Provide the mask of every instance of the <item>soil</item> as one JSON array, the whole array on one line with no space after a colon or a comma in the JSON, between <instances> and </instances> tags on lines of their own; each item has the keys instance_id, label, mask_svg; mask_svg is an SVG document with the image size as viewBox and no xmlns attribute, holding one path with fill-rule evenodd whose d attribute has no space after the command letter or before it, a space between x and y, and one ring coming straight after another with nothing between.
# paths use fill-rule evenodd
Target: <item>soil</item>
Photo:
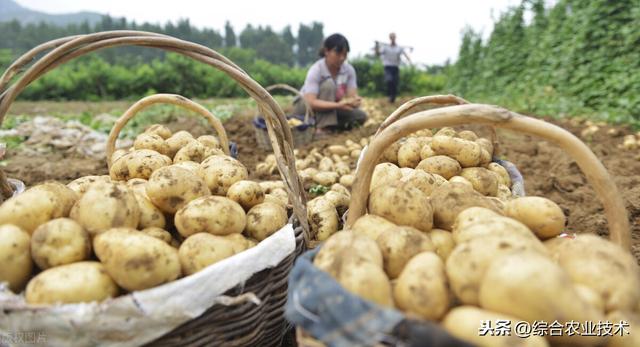
<instances>
[{"instance_id":1,"label":"soil","mask_svg":"<svg viewBox=\"0 0 640 347\"><path fill-rule=\"evenodd\" d=\"M502 156L516 165L524 177L527 195L545 196L559 204L568 216L568 232L586 232L607 235L607 224L602 205L577 165L555 145L532 137L507 131L498 131ZM618 126L619 136L611 136L606 132L613 127L606 126L585 141L608 170L625 202L632 229L634 254L640 260L640 156L638 152L618 148L624 135L632 133L628 128ZM23 180L28 186L50 179L66 182L85 175L106 174L107 169L104 161L81 157L77 154L55 152L35 153L19 149L7 151L8 163L4 169L8 176ZM224 124L230 139L238 144L240 161L251 171L255 169L255 165L266 157L269 153L258 146L251 121L254 111L248 110L242 114L236 115ZM346 132L340 133L325 139L312 142L302 148L307 149L341 143L348 139L356 141L375 132L376 126L371 125ZM173 131L185 129L197 136L211 132L192 117L178 117L176 121L168 125ZM575 120L556 120L542 117L546 120L562 127L579 137L585 125ZM389 115L398 104L391 106L381 99L369 100L384 115ZM45 110L39 105L39 113Z\"/></svg>"}]
</instances>

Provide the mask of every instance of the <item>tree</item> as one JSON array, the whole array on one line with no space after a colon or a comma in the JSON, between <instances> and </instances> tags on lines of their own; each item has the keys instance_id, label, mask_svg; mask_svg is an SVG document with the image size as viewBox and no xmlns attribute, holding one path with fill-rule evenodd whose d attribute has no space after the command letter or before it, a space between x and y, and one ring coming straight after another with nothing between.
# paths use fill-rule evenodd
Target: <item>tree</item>
<instances>
[{"instance_id":1,"label":"tree","mask_svg":"<svg viewBox=\"0 0 640 347\"><path fill-rule=\"evenodd\" d=\"M229 21L226 21L225 26L224 46L229 48L232 47L236 47L237 43L237 39L234 30Z\"/></svg>"},{"instance_id":2,"label":"tree","mask_svg":"<svg viewBox=\"0 0 640 347\"><path fill-rule=\"evenodd\" d=\"M305 66L313 62L317 59L317 53L322 44L324 38L323 29L323 23L313 22L311 26L308 26L304 24L300 24L298 32L298 46L297 55L298 65Z\"/></svg>"}]
</instances>

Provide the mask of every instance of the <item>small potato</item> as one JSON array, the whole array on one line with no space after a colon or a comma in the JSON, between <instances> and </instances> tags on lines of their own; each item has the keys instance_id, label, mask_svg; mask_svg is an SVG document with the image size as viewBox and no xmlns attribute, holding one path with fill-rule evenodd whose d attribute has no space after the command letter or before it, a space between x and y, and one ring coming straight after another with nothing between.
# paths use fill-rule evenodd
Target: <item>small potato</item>
<instances>
[{"instance_id":1,"label":"small potato","mask_svg":"<svg viewBox=\"0 0 640 347\"><path fill-rule=\"evenodd\" d=\"M433 221L435 227L446 230L452 230L452 226L458 214L468 208L474 206L487 208L499 213L500 211L495 202L485 197L470 187L466 185L458 183L451 183L447 185L442 185L436 188L431 195L431 204L433 207Z\"/></svg>"},{"instance_id":2,"label":"small potato","mask_svg":"<svg viewBox=\"0 0 640 347\"><path fill-rule=\"evenodd\" d=\"M485 220L475 224L465 226L464 228L458 227L453 229L452 235L456 243L461 243L474 238L480 238L492 235L517 235L521 237L527 238L533 241L538 241L534 234L523 224L511 218L499 216L489 220Z\"/></svg>"},{"instance_id":3,"label":"small potato","mask_svg":"<svg viewBox=\"0 0 640 347\"><path fill-rule=\"evenodd\" d=\"M240 249L244 250L246 246L246 240L233 239L207 233L197 233L190 236L183 242L178 251L183 274L189 275L193 274L211 265L236 254ZM241 236L240 234L235 234Z\"/></svg>"},{"instance_id":4,"label":"small potato","mask_svg":"<svg viewBox=\"0 0 640 347\"><path fill-rule=\"evenodd\" d=\"M490 171L494 172L498 175L499 179L499 183L508 187L511 187L511 180L509 175L506 169L502 166L497 163L489 163L487 167Z\"/></svg>"},{"instance_id":5,"label":"small potato","mask_svg":"<svg viewBox=\"0 0 640 347\"><path fill-rule=\"evenodd\" d=\"M67 184L67 187L74 191L78 194L78 198L85 193L89 186L95 183L111 183L111 178L107 175L100 176L85 176L77 179Z\"/></svg>"},{"instance_id":6,"label":"small potato","mask_svg":"<svg viewBox=\"0 0 640 347\"><path fill-rule=\"evenodd\" d=\"M345 230L331 236L322 246L320 250L314 259L314 265L336 278L339 274L343 259L346 254L352 254L359 258L376 266L381 269L383 268L383 257L381 251L377 245L376 242L364 236Z\"/></svg>"},{"instance_id":7,"label":"small potato","mask_svg":"<svg viewBox=\"0 0 640 347\"><path fill-rule=\"evenodd\" d=\"M493 155L494 150L493 146L493 143L489 140L485 138L480 138L475 141L478 144L486 151L490 159Z\"/></svg>"},{"instance_id":8,"label":"small potato","mask_svg":"<svg viewBox=\"0 0 640 347\"><path fill-rule=\"evenodd\" d=\"M398 151L398 163L399 167L406 167L415 168L421 160L420 154L422 149L421 142L416 138L408 138L400 147Z\"/></svg>"},{"instance_id":9,"label":"small potato","mask_svg":"<svg viewBox=\"0 0 640 347\"><path fill-rule=\"evenodd\" d=\"M352 254L345 254L343 258L343 265L339 272L337 279L340 284L348 291L368 300L384 307L394 307L391 284L384 271L374 264L357 257Z\"/></svg>"},{"instance_id":10,"label":"small potato","mask_svg":"<svg viewBox=\"0 0 640 347\"><path fill-rule=\"evenodd\" d=\"M227 193L227 197L234 201L238 203L247 211L253 207L263 202L264 202L264 196L265 194L262 188L258 183L251 181L246 180L242 180L234 183L229 188Z\"/></svg>"},{"instance_id":11,"label":"small potato","mask_svg":"<svg viewBox=\"0 0 640 347\"><path fill-rule=\"evenodd\" d=\"M59 203L60 197L51 191L46 190L42 191L29 189L22 193L10 198L0 205L0 224L12 224L22 229L30 234L40 225L52 219L65 217Z\"/></svg>"},{"instance_id":12,"label":"small potato","mask_svg":"<svg viewBox=\"0 0 640 347\"><path fill-rule=\"evenodd\" d=\"M182 161L175 163L170 166L180 167L188 170L200 177L204 179L204 172L200 164L196 162L192 161Z\"/></svg>"},{"instance_id":13,"label":"small potato","mask_svg":"<svg viewBox=\"0 0 640 347\"><path fill-rule=\"evenodd\" d=\"M330 186L334 184L338 181L340 175L334 172L326 171L321 171L319 172L313 176L313 180L318 184L325 186Z\"/></svg>"},{"instance_id":14,"label":"small potato","mask_svg":"<svg viewBox=\"0 0 640 347\"><path fill-rule=\"evenodd\" d=\"M260 187L261 187L265 194L271 193L272 190L277 189L285 189L285 186L283 181L262 181L264 182L259 182Z\"/></svg>"},{"instance_id":15,"label":"small potato","mask_svg":"<svg viewBox=\"0 0 640 347\"><path fill-rule=\"evenodd\" d=\"M428 196L432 193L433 190L436 186L436 178L431 174L425 172L421 170L412 170L401 178L400 181L408 184L420 190Z\"/></svg>"},{"instance_id":16,"label":"small potato","mask_svg":"<svg viewBox=\"0 0 640 347\"><path fill-rule=\"evenodd\" d=\"M505 215L515 219L525 224L540 238L545 239L557 236L563 232L566 222L566 218L561 208L555 203L547 198L531 196L526 196L510 200L505 203Z\"/></svg>"},{"instance_id":17,"label":"small potato","mask_svg":"<svg viewBox=\"0 0 640 347\"><path fill-rule=\"evenodd\" d=\"M462 170L460 165L458 161L447 156L439 155L422 160L416 167L416 168L432 174L437 174L445 178L445 179L449 179L454 176L459 175Z\"/></svg>"},{"instance_id":18,"label":"small potato","mask_svg":"<svg viewBox=\"0 0 640 347\"><path fill-rule=\"evenodd\" d=\"M340 175L341 176L349 174L351 171L351 169L347 163L343 162L340 162L336 163L334 171Z\"/></svg>"},{"instance_id":19,"label":"small potato","mask_svg":"<svg viewBox=\"0 0 640 347\"><path fill-rule=\"evenodd\" d=\"M260 241L265 239L282 228L287 224L287 210L278 204L266 202L253 206L247 213L245 230L248 236Z\"/></svg>"},{"instance_id":20,"label":"small potato","mask_svg":"<svg viewBox=\"0 0 640 347\"><path fill-rule=\"evenodd\" d=\"M470 141L475 141L479 138L478 137L473 131L466 130L458 132L458 136L459 138Z\"/></svg>"},{"instance_id":21,"label":"small potato","mask_svg":"<svg viewBox=\"0 0 640 347\"><path fill-rule=\"evenodd\" d=\"M370 187L369 191L372 192L376 187L384 186L397 181L402 178L402 174L399 167L391 163L380 163L375 166L374 171L372 175Z\"/></svg>"},{"instance_id":22,"label":"small potato","mask_svg":"<svg viewBox=\"0 0 640 347\"><path fill-rule=\"evenodd\" d=\"M446 260L453 250L456 244L454 240L451 232L445 230L439 229L433 229L426 234L430 238L436 249L435 252L443 261L447 261Z\"/></svg>"},{"instance_id":23,"label":"small potato","mask_svg":"<svg viewBox=\"0 0 640 347\"><path fill-rule=\"evenodd\" d=\"M378 187L371 192L368 203L368 209L369 213L383 217L396 224L410 226L424 232L431 230L433 223L433 209L429 202L429 197L420 190L412 187L406 183L397 183L397 184Z\"/></svg>"},{"instance_id":24,"label":"small potato","mask_svg":"<svg viewBox=\"0 0 640 347\"><path fill-rule=\"evenodd\" d=\"M334 167L334 163L333 160L327 157L324 157L320 162L318 165L318 169L321 171L333 171Z\"/></svg>"},{"instance_id":25,"label":"small potato","mask_svg":"<svg viewBox=\"0 0 640 347\"><path fill-rule=\"evenodd\" d=\"M397 279L397 281L393 289L394 300L398 308L408 313L427 320L439 320L448 311L451 301L444 265L442 261L437 255L432 252L423 252L416 255L409 260Z\"/></svg>"},{"instance_id":26,"label":"small potato","mask_svg":"<svg viewBox=\"0 0 640 347\"><path fill-rule=\"evenodd\" d=\"M148 179L152 173L162 167L171 165L171 158L154 151L146 149L139 150L135 150L123 156L117 161L113 163L110 169L110 176L113 181L125 181L134 178Z\"/></svg>"},{"instance_id":27,"label":"small potato","mask_svg":"<svg viewBox=\"0 0 640 347\"><path fill-rule=\"evenodd\" d=\"M487 167L492 161L492 156L488 151L483 148L481 151L480 158L480 162L478 165L478 166L483 167Z\"/></svg>"},{"instance_id":28,"label":"small potato","mask_svg":"<svg viewBox=\"0 0 640 347\"><path fill-rule=\"evenodd\" d=\"M420 156L421 160L423 160L437 155L430 145L424 145L421 150L420 152Z\"/></svg>"},{"instance_id":29,"label":"small potato","mask_svg":"<svg viewBox=\"0 0 640 347\"><path fill-rule=\"evenodd\" d=\"M137 228L139 229L143 229L151 227L164 228L166 225L166 220L162 210L155 206L148 197L146 193L146 186L142 185L138 185L139 188L133 188L134 195L139 207L140 215L139 222Z\"/></svg>"},{"instance_id":30,"label":"small potato","mask_svg":"<svg viewBox=\"0 0 640 347\"><path fill-rule=\"evenodd\" d=\"M177 163L185 161L192 161L197 163L201 163L207 156L210 152L210 149L200 142L196 141L192 141L186 145L178 150L173 158L173 163ZM222 152L217 152L218 154L222 154Z\"/></svg>"},{"instance_id":31,"label":"small potato","mask_svg":"<svg viewBox=\"0 0 640 347\"><path fill-rule=\"evenodd\" d=\"M86 260L91 256L91 243L88 233L83 229L81 225L71 219L65 218L58 218L50 221L38 227L33 233L30 244L31 252L33 259L40 269L45 270L49 268L81 261Z\"/></svg>"},{"instance_id":32,"label":"small potato","mask_svg":"<svg viewBox=\"0 0 640 347\"><path fill-rule=\"evenodd\" d=\"M339 216L341 216L345 213L348 208L350 201L350 197L342 193L332 190L331 190L321 196L326 200L332 203L334 207L335 207L337 211Z\"/></svg>"},{"instance_id":33,"label":"small potato","mask_svg":"<svg viewBox=\"0 0 640 347\"><path fill-rule=\"evenodd\" d=\"M334 205L330 202L322 197L319 197L312 200L307 203L307 213L312 235L315 235L317 240L323 241L327 239L339 229L340 219Z\"/></svg>"},{"instance_id":34,"label":"small potato","mask_svg":"<svg viewBox=\"0 0 640 347\"><path fill-rule=\"evenodd\" d=\"M155 171L151 176L146 186L146 192L148 197L154 205L164 212L174 214L181 208L191 201L197 198L210 195L209 189L202 178L188 170L177 166L168 166Z\"/></svg>"},{"instance_id":35,"label":"small potato","mask_svg":"<svg viewBox=\"0 0 640 347\"><path fill-rule=\"evenodd\" d=\"M65 185L61 183L53 181L49 181L37 185L29 189L35 191L49 191L53 193L57 198L57 210L59 211L53 212L57 215L60 215L66 217L69 215L70 211L73 206L77 201L79 199L79 195L74 191Z\"/></svg>"},{"instance_id":36,"label":"small potato","mask_svg":"<svg viewBox=\"0 0 640 347\"><path fill-rule=\"evenodd\" d=\"M113 163L128 153L130 152L124 149L119 149L114 151L111 157L111 162Z\"/></svg>"},{"instance_id":37,"label":"small potato","mask_svg":"<svg viewBox=\"0 0 640 347\"><path fill-rule=\"evenodd\" d=\"M457 133L453 128L449 127L444 127L440 129L439 129L434 136L446 136L453 137L457 136Z\"/></svg>"},{"instance_id":38,"label":"small potato","mask_svg":"<svg viewBox=\"0 0 640 347\"><path fill-rule=\"evenodd\" d=\"M351 194L348 188L341 184L337 183L331 186L331 191L334 191L342 194L348 198L350 199Z\"/></svg>"},{"instance_id":39,"label":"small potato","mask_svg":"<svg viewBox=\"0 0 640 347\"><path fill-rule=\"evenodd\" d=\"M453 226L453 231L457 232L470 226L494 219L502 216L502 215L491 209L480 207L469 207L459 212L459 213L455 219Z\"/></svg>"},{"instance_id":40,"label":"small potato","mask_svg":"<svg viewBox=\"0 0 640 347\"><path fill-rule=\"evenodd\" d=\"M216 235L226 235L236 233L240 233L245 229L247 222L246 216L242 207L234 201L225 197L213 196L206 196L194 200L188 203L175 214L175 225L179 233L185 237L201 232L207 232Z\"/></svg>"},{"instance_id":41,"label":"small potato","mask_svg":"<svg viewBox=\"0 0 640 347\"><path fill-rule=\"evenodd\" d=\"M42 272L33 278L27 286L25 297L27 303L32 304L52 305L55 304L66 304L86 302L99 302L109 298L115 297L119 291L118 287L111 277L107 273L103 264L95 261L84 261L51 268Z\"/></svg>"},{"instance_id":42,"label":"small potato","mask_svg":"<svg viewBox=\"0 0 640 347\"><path fill-rule=\"evenodd\" d=\"M170 149L169 156L172 159L178 151L183 147L195 140L192 135L188 132L183 130L184 131L179 131L175 133L170 137L165 140Z\"/></svg>"},{"instance_id":43,"label":"small potato","mask_svg":"<svg viewBox=\"0 0 640 347\"><path fill-rule=\"evenodd\" d=\"M472 167L470 168L464 168L460 174L464 178L468 180L473 186L475 190L486 196L496 196L498 188L498 181L495 175L490 171L484 168L478 167Z\"/></svg>"},{"instance_id":44,"label":"small potato","mask_svg":"<svg viewBox=\"0 0 640 347\"><path fill-rule=\"evenodd\" d=\"M467 185L473 188L473 184L467 179L465 177L459 176L454 176L449 179L450 184L451 183L459 183Z\"/></svg>"},{"instance_id":45,"label":"small potato","mask_svg":"<svg viewBox=\"0 0 640 347\"><path fill-rule=\"evenodd\" d=\"M173 240L172 235L168 231L158 227L148 227L141 230L139 231L145 234L156 238L165 242L170 245Z\"/></svg>"},{"instance_id":46,"label":"small potato","mask_svg":"<svg viewBox=\"0 0 640 347\"><path fill-rule=\"evenodd\" d=\"M245 166L237 160L229 156L223 155L214 155L209 157L202 162L202 166L204 173L205 182L213 195L225 196L230 186L234 184L235 182L248 179L248 172Z\"/></svg>"},{"instance_id":47,"label":"small potato","mask_svg":"<svg viewBox=\"0 0 640 347\"><path fill-rule=\"evenodd\" d=\"M30 277L33 267L30 251L30 234L17 226L9 224L4 224L0 226L0 282L8 282L9 288L15 293L19 293L26 285Z\"/></svg>"},{"instance_id":48,"label":"small potato","mask_svg":"<svg viewBox=\"0 0 640 347\"><path fill-rule=\"evenodd\" d=\"M500 184L499 183L496 197L503 201L507 201L515 198L512 192L507 186Z\"/></svg>"},{"instance_id":49,"label":"small potato","mask_svg":"<svg viewBox=\"0 0 640 347\"><path fill-rule=\"evenodd\" d=\"M383 160L392 164L397 165L398 163L398 154L400 147L402 143L401 141L396 141L383 152Z\"/></svg>"},{"instance_id":50,"label":"small potato","mask_svg":"<svg viewBox=\"0 0 640 347\"><path fill-rule=\"evenodd\" d=\"M166 142L160 135L156 134L146 133L142 133L135 138L134 145L134 149L138 150L145 149L153 150L154 151L167 156L170 154L170 149Z\"/></svg>"},{"instance_id":51,"label":"small potato","mask_svg":"<svg viewBox=\"0 0 640 347\"><path fill-rule=\"evenodd\" d=\"M144 131L145 133L158 135L163 139L167 139L172 136L170 129L163 125L157 124L153 124Z\"/></svg>"},{"instance_id":52,"label":"small potato","mask_svg":"<svg viewBox=\"0 0 640 347\"><path fill-rule=\"evenodd\" d=\"M141 290L157 286L177 279L181 273L178 251L163 241L131 228L114 228L100 234L94 238L93 243L95 254L105 267L106 271L120 287L130 291Z\"/></svg>"},{"instance_id":53,"label":"small potato","mask_svg":"<svg viewBox=\"0 0 640 347\"><path fill-rule=\"evenodd\" d=\"M343 155L347 155L349 154L349 150L344 146L340 145L332 145L327 148L330 153L332 154L336 154L341 156Z\"/></svg>"},{"instance_id":54,"label":"small potato","mask_svg":"<svg viewBox=\"0 0 640 347\"><path fill-rule=\"evenodd\" d=\"M352 159L358 159L360 156L362 152L362 150L360 149L355 149L351 151L349 157Z\"/></svg>"},{"instance_id":55,"label":"small potato","mask_svg":"<svg viewBox=\"0 0 640 347\"><path fill-rule=\"evenodd\" d=\"M416 255L423 252L428 251L434 252L436 249L431 240L422 232L414 228L403 226L384 230L378 237L376 241L382 252L384 263L384 269L388 276L393 279L398 277L409 260Z\"/></svg>"},{"instance_id":56,"label":"small potato","mask_svg":"<svg viewBox=\"0 0 640 347\"><path fill-rule=\"evenodd\" d=\"M381 217L371 214L367 214L357 219L351 228L352 232L366 236L370 238L375 241L381 233L388 229L395 229L397 225Z\"/></svg>"},{"instance_id":57,"label":"small potato","mask_svg":"<svg viewBox=\"0 0 640 347\"><path fill-rule=\"evenodd\" d=\"M475 142L466 140L459 138L447 136L434 136L431 145L432 150L439 155L445 155L453 158L458 161L463 168L473 167L479 164L481 157L481 146Z\"/></svg>"},{"instance_id":58,"label":"small potato","mask_svg":"<svg viewBox=\"0 0 640 347\"><path fill-rule=\"evenodd\" d=\"M204 135L197 138L197 141L209 148L216 149L222 149L219 139L217 137L210 135Z\"/></svg>"}]
</instances>

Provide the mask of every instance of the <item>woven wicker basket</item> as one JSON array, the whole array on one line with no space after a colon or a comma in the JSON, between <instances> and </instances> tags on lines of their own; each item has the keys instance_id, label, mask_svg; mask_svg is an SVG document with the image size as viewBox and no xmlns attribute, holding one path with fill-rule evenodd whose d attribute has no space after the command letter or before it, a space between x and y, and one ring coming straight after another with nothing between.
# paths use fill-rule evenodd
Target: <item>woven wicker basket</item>
<instances>
[{"instance_id":1,"label":"woven wicker basket","mask_svg":"<svg viewBox=\"0 0 640 347\"><path fill-rule=\"evenodd\" d=\"M286 90L298 96L305 106L305 114L302 120L303 125L295 126L291 128L295 148L309 143L313 140L313 136L315 131L314 121L314 117L312 109L305 99L302 96L298 90L286 84L276 84L264 88L268 91L271 91L279 89ZM260 147L266 150L271 150L271 146L268 135L266 130L254 124L254 130L256 135L256 139ZM260 119L261 115L256 117L256 121Z\"/></svg>"},{"instance_id":2,"label":"woven wicker basket","mask_svg":"<svg viewBox=\"0 0 640 347\"><path fill-rule=\"evenodd\" d=\"M104 48L127 45L133 45L163 49L185 55L222 71L235 80L257 103L261 113L265 117L270 142L293 207L292 222L295 228L296 251L283 260L278 265L255 274L242 285L227 291L225 295L234 296L252 292L264 303L259 306L249 302L230 306L213 305L200 316L185 323L154 341L149 342L149 346L278 346L288 328L282 313L287 291L287 277L296 256L303 252L308 241L308 225L306 217L306 203L303 187L295 170L295 161L293 153L293 139L284 113L270 94L230 60L209 48L190 42L159 34L135 31L108 31L92 34L67 37L48 42L34 48L16 60L0 78L0 125L14 99L33 81L61 64L88 53ZM15 76L37 56L44 54L13 82Z\"/></svg>"}]
</instances>

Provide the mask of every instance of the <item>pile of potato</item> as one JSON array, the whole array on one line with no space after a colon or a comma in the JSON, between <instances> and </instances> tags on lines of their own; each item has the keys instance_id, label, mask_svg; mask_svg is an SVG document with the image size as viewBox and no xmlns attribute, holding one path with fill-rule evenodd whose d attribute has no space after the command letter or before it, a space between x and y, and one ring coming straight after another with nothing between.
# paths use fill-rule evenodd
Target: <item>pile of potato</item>
<instances>
[{"instance_id":1,"label":"pile of potato","mask_svg":"<svg viewBox=\"0 0 640 347\"><path fill-rule=\"evenodd\" d=\"M457 133L446 127L431 137L428 132L406 138L384 153L388 162L379 163L375 169L368 198L367 214L357 220L351 228L331 235L314 258L314 265L333 276L345 289L377 304L398 309L412 317L437 322L453 335L480 346L547 346L551 343L587 346L640 346L640 340L633 330L640 322L640 269L633 256L608 240L590 234L564 235L566 219L561 208L552 201L543 197L515 197L510 194L508 176L504 170L489 163L491 148L468 132ZM478 336L481 321L491 321L494 328L498 319L510 320L512 330L518 321L568 324L571 320L579 323L606 321L617 323L622 319L631 325L631 335L607 339L599 336L548 336L532 336L525 340L515 336ZM327 210L326 204L314 203Z\"/></svg>"},{"instance_id":2,"label":"pile of potato","mask_svg":"<svg viewBox=\"0 0 640 347\"><path fill-rule=\"evenodd\" d=\"M24 288L26 301L31 304L46 304L100 301L123 293L151 288L197 272L214 263L252 247L283 227L288 221L288 196L281 181L255 182L248 180L248 171L239 161L224 154L216 137L202 136L196 139L186 131L172 132L164 126L154 125L138 136L131 149L115 151L109 175L82 177L65 185L55 182L47 182L33 187L0 205L0 282L8 282L10 289L19 294Z\"/></svg>"}]
</instances>

